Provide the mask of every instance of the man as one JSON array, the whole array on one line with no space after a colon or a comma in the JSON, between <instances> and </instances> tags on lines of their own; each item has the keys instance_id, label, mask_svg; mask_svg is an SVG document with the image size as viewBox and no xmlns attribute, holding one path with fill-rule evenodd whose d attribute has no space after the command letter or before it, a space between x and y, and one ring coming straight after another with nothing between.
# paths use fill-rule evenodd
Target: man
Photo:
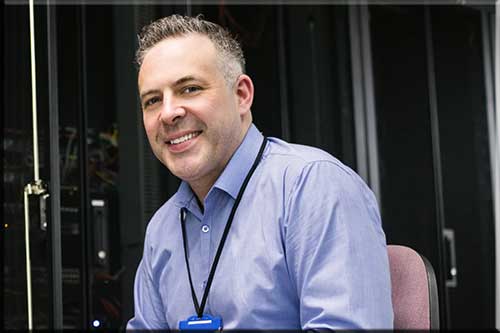
<instances>
[{"instance_id":1,"label":"man","mask_svg":"<svg viewBox=\"0 0 500 333\"><path fill-rule=\"evenodd\" d=\"M202 19L175 15L159 20L144 28L140 38L137 60L139 65L138 84L145 129L154 154L182 182L177 192L154 215L147 228L143 257L137 271L135 283L135 315L127 324L127 329L178 329L221 326L225 329L327 329L392 328L393 317L386 246L376 201L371 191L354 172L327 153L314 148L290 144L275 138L265 138L252 123L251 107L254 91L252 80L244 72L244 58L239 44L221 27Z\"/></svg>"}]
</instances>

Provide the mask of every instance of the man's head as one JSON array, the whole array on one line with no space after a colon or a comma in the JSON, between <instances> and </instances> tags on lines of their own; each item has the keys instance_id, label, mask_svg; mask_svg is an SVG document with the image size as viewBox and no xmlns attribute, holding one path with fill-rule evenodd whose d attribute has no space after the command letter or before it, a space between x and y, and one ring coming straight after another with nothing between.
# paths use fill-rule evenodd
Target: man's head
<instances>
[{"instance_id":1,"label":"man's head","mask_svg":"<svg viewBox=\"0 0 500 333\"><path fill-rule=\"evenodd\" d=\"M220 67L228 84L232 84L238 75L245 73L245 59L242 50L238 41L234 39L228 31L216 24L202 19L201 15L194 17L176 15L172 15L167 17L157 20L143 28L139 36L139 47L136 53L136 63L141 66L145 55L151 48L161 41L168 38L184 36L196 33L206 36L211 40L218 52L217 63Z\"/></svg>"},{"instance_id":2,"label":"man's head","mask_svg":"<svg viewBox=\"0 0 500 333\"><path fill-rule=\"evenodd\" d=\"M195 18L171 16L152 23L143 29L137 54L139 67L138 83L143 115L144 125L153 151L158 159L175 175L188 182L201 201L216 180L243 139L252 121L250 110L253 99L253 85L251 79L242 72L244 63L242 52L237 42L218 25Z\"/></svg>"}]
</instances>

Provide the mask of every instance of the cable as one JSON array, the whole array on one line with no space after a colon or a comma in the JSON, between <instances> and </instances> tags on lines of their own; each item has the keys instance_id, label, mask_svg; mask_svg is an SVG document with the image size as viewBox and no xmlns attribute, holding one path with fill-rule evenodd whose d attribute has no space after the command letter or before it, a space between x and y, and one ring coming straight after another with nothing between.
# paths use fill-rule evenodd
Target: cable
<instances>
[{"instance_id":1,"label":"cable","mask_svg":"<svg viewBox=\"0 0 500 333\"><path fill-rule=\"evenodd\" d=\"M26 263L26 272L27 294L27 301L28 309L27 307L28 315L28 330L32 330L33 327L32 322L32 302L31 279L31 268L29 238L29 219L28 204L29 206L28 197L28 193L25 188L24 195L24 199L25 221L25 241Z\"/></svg>"},{"instance_id":2,"label":"cable","mask_svg":"<svg viewBox=\"0 0 500 333\"><path fill-rule=\"evenodd\" d=\"M32 109L33 143L33 158L34 178L36 184L39 180L39 168L38 145L37 118L37 101L36 70L35 43L34 9L34 5L33 0L29 0L30 41L31 68L32 92ZM29 331L33 329L32 306L31 275L30 247L29 236L29 207L28 196L31 192L31 186L29 183L24 191L25 219L25 234L26 268L27 298L28 326Z\"/></svg>"},{"instance_id":3,"label":"cable","mask_svg":"<svg viewBox=\"0 0 500 333\"><path fill-rule=\"evenodd\" d=\"M36 77L36 68L35 45L35 38L34 15L34 7L33 0L29 0L29 9L30 31L31 71L32 87L32 103L33 137L33 147L34 169L34 178L35 182L39 180L39 168L38 145L37 118L37 97L36 90L37 92Z\"/></svg>"}]
</instances>

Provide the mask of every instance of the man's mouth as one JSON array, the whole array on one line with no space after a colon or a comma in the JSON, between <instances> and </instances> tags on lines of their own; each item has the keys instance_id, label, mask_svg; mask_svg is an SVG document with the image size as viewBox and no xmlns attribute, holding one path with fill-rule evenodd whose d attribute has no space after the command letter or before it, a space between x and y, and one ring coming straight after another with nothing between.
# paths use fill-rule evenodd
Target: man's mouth
<instances>
[{"instance_id":1,"label":"man's mouth","mask_svg":"<svg viewBox=\"0 0 500 333\"><path fill-rule=\"evenodd\" d=\"M192 139L196 137L200 134L201 134L201 131L197 131L185 135L175 139L167 141L168 144L175 145L180 144L187 141Z\"/></svg>"}]
</instances>

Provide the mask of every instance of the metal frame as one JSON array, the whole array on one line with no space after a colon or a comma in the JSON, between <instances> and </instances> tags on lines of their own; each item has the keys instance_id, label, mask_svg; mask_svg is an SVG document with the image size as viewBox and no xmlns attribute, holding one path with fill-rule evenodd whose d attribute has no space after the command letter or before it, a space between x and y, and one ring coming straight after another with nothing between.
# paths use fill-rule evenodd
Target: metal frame
<instances>
[{"instance_id":1,"label":"metal frame","mask_svg":"<svg viewBox=\"0 0 500 333\"><path fill-rule=\"evenodd\" d=\"M349 24L351 48L351 64L353 91L353 101L355 132L356 158L357 172L369 185L376 197L382 210L381 201L378 150L377 124L376 115L371 53L369 17L368 5L362 5L360 6L349 6Z\"/></svg>"},{"instance_id":2,"label":"metal frame","mask_svg":"<svg viewBox=\"0 0 500 333\"><path fill-rule=\"evenodd\" d=\"M481 22L483 53L483 58L485 81L485 90L489 145L492 188L493 211L495 230L495 259L496 276L495 307L496 329L500 328L500 225L500 145L499 141L500 125L500 120L496 111L500 106L500 85L497 83L500 82L500 35L500 1L497 0L494 11L489 7L478 8L481 12Z\"/></svg>"},{"instance_id":3,"label":"metal frame","mask_svg":"<svg viewBox=\"0 0 500 333\"><path fill-rule=\"evenodd\" d=\"M488 136L490 156L491 176L492 182L493 214L495 221L495 225L499 226L498 216L500 212L498 205L498 198L500 195L497 184L499 175L499 171L497 147L498 143L497 138L497 132L495 129L495 112L494 99L493 58L493 50L492 46L493 40L492 36L493 32L492 25L492 16L490 19L490 13L483 9L481 11L482 38L483 50L483 58L485 81L485 90L488 132ZM496 298L496 319L497 327L500 327L500 303L498 283L499 279L497 277ZM500 264L498 241L497 240L496 257L496 277L500 276L498 268ZM496 240L500 239L499 230L497 227Z\"/></svg>"},{"instance_id":4,"label":"metal frame","mask_svg":"<svg viewBox=\"0 0 500 333\"><path fill-rule=\"evenodd\" d=\"M289 142L291 138L290 129L290 119L288 101L288 93L287 84L288 80L287 69L286 43L285 40L286 36L285 29L285 15L283 6L279 6L277 9L277 19L278 49L279 59L278 64L279 68L280 96L280 104L281 134L283 139Z\"/></svg>"},{"instance_id":5,"label":"metal frame","mask_svg":"<svg viewBox=\"0 0 500 333\"><path fill-rule=\"evenodd\" d=\"M488 120L488 126L490 146L490 159L492 174L493 207L495 223L495 233L496 247L495 251L496 257L496 287L495 304L496 328L500 329L500 145L499 141L500 137L500 117L498 111L500 108L500 0L496 0L495 13L490 16L486 11L482 11L483 45L483 49L485 68L485 77ZM494 77L490 74L494 71Z\"/></svg>"},{"instance_id":6,"label":"metal frame","mask_svg":"<svg viewBox=\"0 0 500 333\"><path fill-rule=\"evenodd\" d=\"M427 4L424 9L424 18L427 58L429 98L429 104L431 133L433 162L433 167L436 207L437 237L438 245L438 255L442 267L448 267L443 254L443 242L444 244L443 231L445 228L445 222L442 173L441 153L441 149L439 131L439 122L435 72L433 40L430 8ZM438 283L443 286L442 290L444 294L440 298L441 305L440 308L445 320L442 323L443 328L448 328L450 323L450 316L448 304L448 294L446 284L446 278L444 274L440 274Z\"/></svg>"},{"instance_id":7,"label":"metal frame","mask_svg":"<svg viewBox=\"0 0 500 333\"><path fill-rule=\"evenodd\" d=\"M51 266L51 296L52 294L51 328L56 330L63 329L62 270L61 227L60 202L60 171L59 164L60 160L59 143L58 75L57 66L57 31L56 10L55 5L51 5L49 0L47 2L47 49L48 69L49 117L50 171L51 212L49 225L51 257L50 268Z\"/></svg>"},{"instance_id":8,"label":"metal frame","mask_svg":"<svg viewBox=\"0 0 500 333\"><path fill-rule=\"evenodd\" d=\"M358 6L349 6L349 27L351 54L351 63L353 99L354 120L355 134L356 160L357 172L365 181L369 182L367 159L366 134L365 126L364 97L363 74L361 54L360 24L360 20Z\"/></svg>"},{"instance_id":9,"label":"metal frame","mask_svg":"<svg viewBox=\"0 0 500 333\"><path fill-rule=\"evenodd\" d=\"M364 83L366 122L368 157L368 169L371 188L381 205L380 181L379 172L379 163L377 125L375 102L374 92L373 73L371 46L371 39L369 23L369 14L367 5L360 8L361 20L361 34L363 49L363 61Z\"/></svg>"},{"instance_id":10,"label":"metal frame","mask_svg":"<svg viewBox=\"0 0 500 333\"><path fill-rule=\"evenodd\" d=\"M81 290L82 302L84 309L81 316L83 329L87 329L91 327L89 318L92 314L92 292L89 287L91 286L90 279L92 254L91 253L92 248L90 244L92 228L89 222L90 211L89 185L88 172L88 154L87 135L88 123L87 72L87 68L86 25L87 21L86 16L86 5L81 5L77 13L77 17L80 29L78 36L80 44L80 58L77 60L79 65L79 81L81 85L80 103L81 107L77 121L79 136L79 154L80 202L80 221L83 223L80 230L82 251L82 258L80 262L81 272Z\"/></svg>"}]
</instances>

